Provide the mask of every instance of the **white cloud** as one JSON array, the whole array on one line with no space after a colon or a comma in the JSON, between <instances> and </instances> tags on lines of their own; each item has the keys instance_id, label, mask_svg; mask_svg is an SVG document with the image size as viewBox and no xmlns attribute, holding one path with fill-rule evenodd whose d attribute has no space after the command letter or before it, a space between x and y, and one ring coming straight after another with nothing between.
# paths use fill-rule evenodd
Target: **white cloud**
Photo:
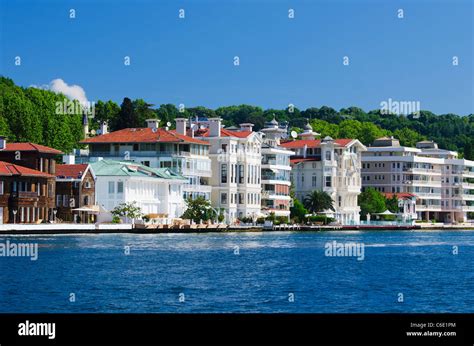
<instances>
[{"instance_id":1,"label":"white cloud","mask_svg":"<svg viewBox=\"0 0 474 346\"><path fill-rule=\"evenodd\" d=\"M49 85L49 89L54 92L63 94L71 100L78 100L80 104L84 106L88 105L88 100L86 94L84 90L81 86L77 85L69 85L61 79L53 79Z\"/></svg>"},{"instance_id":2,"label":"white cloud","mask_svg":"<svg viewBox=\"0 0 474 346\"><path fill-rule=\"evenodd\" d=\"M88 107L89 103L84 90L81 86L77 85L69 85L62 79L58 78L53 80L47 85L39 85L41 86L34 85L30 85L30 87L38 88L39 89L50 90L57 93L62 93L71 100L78 100L83 107Z\"/></svg>"}]
</instances>

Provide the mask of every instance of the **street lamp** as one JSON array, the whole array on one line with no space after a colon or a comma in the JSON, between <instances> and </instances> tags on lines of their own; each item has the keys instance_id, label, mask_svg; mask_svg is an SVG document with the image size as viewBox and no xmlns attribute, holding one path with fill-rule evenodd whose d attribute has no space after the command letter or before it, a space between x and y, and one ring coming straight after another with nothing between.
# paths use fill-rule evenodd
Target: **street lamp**
<instances>
[{"instance_id":1,"label":"street lamp","mask_svg":"<svg viewBox=\"0 0 474 346\"><path fill-rule=\"evenodd\" d=\"M12 211L14 215L14 224L16 224L16 218L17 210L12 210Z\"/></svg>"},{"instance_id":2,"label":"street lamp","mask_svg":"<svg viewBox=\"0 0 474 346\"><path fill-rule=\"evenodd\" d=\"M54 223L56 223L56 218L57 210L55 209L53 209L54 219Z\"/></svg>"}]
</instances>

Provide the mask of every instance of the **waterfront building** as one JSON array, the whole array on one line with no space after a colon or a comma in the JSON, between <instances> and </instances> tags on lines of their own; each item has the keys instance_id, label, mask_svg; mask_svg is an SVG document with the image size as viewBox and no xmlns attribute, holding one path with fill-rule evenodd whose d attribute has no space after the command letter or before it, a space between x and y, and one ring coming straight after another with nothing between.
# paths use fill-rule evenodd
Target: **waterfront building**
<instances>
[{"instance_id":1,"label":"waterfront building","mask_svg":"<svg viewBox=\"0 0 474 346\"><path fill-rule=\"evenodd\" d=\"M76 163L94 162L102 158L109 160L132 162L153 168L167 168L188 179L183 189L183 195L185 199L200 196L210 200L211 192L210 180L211 174L211 161L209 157L209 143L166 128L159 128L159 119L147 119L147 128L128 128L108 133L106 124L102 124L97 136L85 139L80 143L88 145L88 150L76 150Z\"/></svg>"},{"instance_id":2,"label":"waterfront building","mask_svg":"<svg viewBox=\"0 0 474 346\"><path fill-rule=\"evenodd\" d=\"M183 195L183 188L187 181L186 178L176 173L169 168L152 168L141 164L128 161L115 161L106 159L102 159L90 164L92 172L96 179L96 198L97 204L110 212L117 206L122 203L127 203L136 202L145 215L158 214L163 218L167 218L169 223L174 218L178 218L183 214L185 206Z\"/></svg>"},{"instance_id":3,"label":"waterfront building","mask_svg":"<svg viewBox=\"0 0 474 346\"><path fill-rule=\"evenodd\" d=\"M8 162L17 165L40 171L48 174L55 175L56 159L58 156L64 154L60 151L43 145L28 142L10 143L6 141L5 137L0 136L0 161Z\"/></svg>"},{"instance_id":4,"label":"waterfront building","mask_svg":"<svg viewBox=\"0 0 474 346\"><path fill-rule=\"evenodd\" d=\"M0 223L39 223L43 221L47 221L54 220L54 183L55 177L45 172L33 169L8 162L0 161Z\"/></svg>"},{"instance_id":5,"label":"waterfront building","mask_svg":"<svg viewBox=\"0 0 474 346\"><path fill-rule=\"evenodd\" d=\"M417 219L416 206L416 202L417 198L415 194L407 193L383 193L386 198L389 199L396 197L398 201L398 206L399 208L397 213L400 218L404 221L411 221Z\"/></svg>"},{"instance_id":6,"label":"waterfront building","mask_svg":"<svg viewBox=\"0 0 474 346\"><path fill-rule=\"evenodd\" d=\"M11 172L11 177L8 181L9 187L4 187L11 199L11 203L3 203L3 208L9 208L2 211L5 222L11 222L15 219L14 210L16 213L16 222L22 223L35 222L42 220L50 221L55 219L55 184L56 158L63 153L61 151L39 144L28 142L19 142L13 143L7 142L5 137L0 136L0 161L12 164L4 167L6 176L9 169L18 170L18 173ZM44 174L34 173L39 172Z\"/></svg>"},{"instance_id":7,"label":"waterfront building","mask_svg":"<svg viewBox=\"0 0 474 346\"><path fill-rule=\"evenodd\" d=\"M57 219L69 222L75 221L80 222L92 222L95 202L95 178L89 164L58 164L56 167L56 199Z\"/></svg>"},{"instance_id":8,"label":"waterfront building","mask_svg":"<svg viewBox=\"0 0 474 346\"><path fill-rule=\"evenodd\" d=\"M281 126L275 119L265 123L264 128L260 131L263 133L261 174L262 196L262 201L261 205L263 214L268 215L274 213L276 217L283 216L289 219L291 202L290 191L291 182L290 177L291 170L290 157L296 153L281 146L281 139L287 136L287 129L285 125Z\"/></svg>"},{"instance_id":9,"label":"waterfront building","mask_svg":"<svg viewBox=\"0 0 474 346\"><path fill-rule=\"evenodd\" d=\"M262 215L261 210L262 197L261 190L262 135L253 131L253 124L241 124L239 130L232 131L222 127L222 119L218 118L192 119L189 129L186 125L186 119L176 119L176 132L182 135L187 134L201 139L209 143L209 154L212 164L212 175L210 181L212 188L211 201L214 208L224 211L226 222L233 223L239 218L251 218L255 220Z\"/></svg>"},{"instance_id":10,"label":"waterfront building","mask_svg":"<svg viewBox=\"0 0 474 346\"><path fill-rule=\"evenodd\" d=\"M417 142L416 147L409 147L401 146L398 140L392 137L384 137L376 140L362 156L362 187L373 187L381 192L390 193L410 193L416 196L416 211L418 219L429 220L435 220L449 223L466 221L469 213L474 212L474 161L459 158L457 152L441 149L432 141Z\"/></svg>"},{"instance_id":11,"label":"waterfront building","mask_svg":"<svg viewBox=\"0 0 474 346\"><path fill-rule=\"evenodd\" d=\"M367 149L358 139L334 139L327 137L321 140L315 138L318 134L314 132L308 122L304 128L304 132L299 135L299 139L281 143L284 148L294 151L295 155L291 157L290 161L292 169L291 177L296 198L303 201L306 196L314 190L326 191L332 198L335 211L332 216L341 224L349 224L360 223L360 208L357 202L357 198L361 191L361 153Z\"/></svg>"}]
</instances>

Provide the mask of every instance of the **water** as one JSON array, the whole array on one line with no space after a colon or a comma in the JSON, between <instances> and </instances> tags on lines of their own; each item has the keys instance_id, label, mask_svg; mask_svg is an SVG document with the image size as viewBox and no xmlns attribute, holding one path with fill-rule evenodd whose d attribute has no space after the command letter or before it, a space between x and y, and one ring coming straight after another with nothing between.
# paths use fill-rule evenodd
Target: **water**
<instances>
[{"instance_id":1,"label":"water","mask_svg":"<svg viewBox=\"0 0 474 346\"><path fill-rule=\"evenodd\" d=\"M474 312L474 231L441 231L351 232L291 233L287 232L263 233L145 235L73 235L0 237L0 242L36 242L40 245L38 261L32 261L28 258L0 257L0 312L189 312L193 313L226 312L352 313L359 312ZM340 242L356 242L365 244L364 261L354 257L325 257L325 243L335 241ZM130 246L130 255L124 255L124 246ZM459 254L453 255L453 246L458 246ZM403 293L403 302L398 302L399 293ZM75 294L75 302L70 302L71 293Z\"/></svg>"}]
</instances>

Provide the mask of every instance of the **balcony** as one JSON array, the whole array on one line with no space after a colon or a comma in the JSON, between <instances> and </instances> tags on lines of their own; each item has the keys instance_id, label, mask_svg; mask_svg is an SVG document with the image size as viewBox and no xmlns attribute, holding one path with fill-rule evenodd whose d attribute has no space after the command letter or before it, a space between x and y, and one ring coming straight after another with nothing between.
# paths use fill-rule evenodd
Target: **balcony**
<instances>
[{"instance_id":1,"label":"balcony","mask_svg":"<svg viewBox=\"0 0 474 346\"><path fill-rule=\"evenodd\" d=\"M12 192L10 196L13 198L18 198L23 199L21 198L30 199L38 199L39 197L38 192L26 191L22 191L18 192Z\"/></svg>"},{"instance_id":2,"label":"balcony","mask_svg":"<svg viewBox=\"0 0 474 346\"><path fill-rule=\"evenodd\" d=\"M278 193L274 191L270 190L266 190L262 191L262 198L267 199L278 199L285 200L289 200L292 198L288 195L290 194L280 193Z\"/></svg>"},{"instance_id":3,"label":"balcony","mask_svg":"<svg viewBox=\"0 0 474 346\"><path fill-rule=\"evenodd\" d=\"M212 191L212 187L208 185L184 185L183 188L184 191L191 192L200 192L209 193Z\"/></svg>"}]
</instances>

